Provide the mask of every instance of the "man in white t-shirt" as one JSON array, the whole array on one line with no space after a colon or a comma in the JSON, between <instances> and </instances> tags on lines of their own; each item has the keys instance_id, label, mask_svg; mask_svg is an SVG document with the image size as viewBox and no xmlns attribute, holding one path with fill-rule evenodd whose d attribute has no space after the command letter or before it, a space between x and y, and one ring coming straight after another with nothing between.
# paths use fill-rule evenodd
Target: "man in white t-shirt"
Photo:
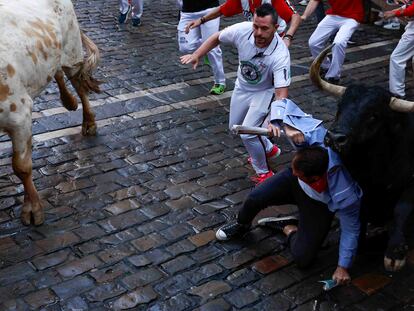
<instances>
[{"instance_id":1,"label":"man in white t-shirt","mask_svg":"<svg viewBox=\"0 0 414 311\"><path fill-rule=\"evenodd\" d=\"M236 124L242 124L246 126L261 126L264 122L273 100L277 101L287 97L290 83L290 55L288 49L277 33L277 15L272 6L266 3L257 8L255 12L253 22L245 22L233 25L213 35L206 41L192 54L182 56L180 61L184 64L193 64L193 68L197 67L200 58L220 43L229 43L237 48L239 57L239 65L235 87L232 96L230 105L229 128ZM267 138L254 135L240 135L250 156L252 165L257 175L252 179L258 184L273 175L266 160L280 155L280 149Z\"/></svg>"}]
</instances>

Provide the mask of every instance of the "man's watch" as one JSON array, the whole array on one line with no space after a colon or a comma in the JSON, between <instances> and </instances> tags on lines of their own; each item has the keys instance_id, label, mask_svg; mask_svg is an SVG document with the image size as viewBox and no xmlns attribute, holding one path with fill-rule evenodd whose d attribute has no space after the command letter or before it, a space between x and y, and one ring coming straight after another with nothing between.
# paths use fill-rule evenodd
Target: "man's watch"
<instances>
[{"instance_id":1,"label":"man's watch","mask_svg":"<svg viewBox=\"0 0 414 311\"><path fill-rule=\"evenodd\" d=\"M287 34L285 34L283 38L284 40L285 38L291 41L293 40L293 35Z\"/></svg>"}]
</instances>

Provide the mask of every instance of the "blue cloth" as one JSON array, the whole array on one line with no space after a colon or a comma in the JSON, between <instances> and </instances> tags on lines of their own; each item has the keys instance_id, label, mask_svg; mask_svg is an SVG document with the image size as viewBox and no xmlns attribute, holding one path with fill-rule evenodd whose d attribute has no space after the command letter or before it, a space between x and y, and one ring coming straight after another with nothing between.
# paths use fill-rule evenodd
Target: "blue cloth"
<instances>
[{"instance_id":1,"label":"blue cloth","mask_svg":"<svg viewBox=\"0 0 414 311\"><path fill-rule=\"evenodd\" d=\"M328 183L329 198L327 204L329 210L336 213L340 221L341 233L339 251L339 258L338 265L345 268L350 267L357 250L360 227L359 211L362 194L362 190L352 178L340 159L339 155L330 148L325 146L323 141L327 130L322 126L322 121L314 118L309 114L304 113L294 102L288 99L273 101L271 108L271 123L281 127L286 124L302 132L305 138L305 142L300 145L292 144L297 148L302 148L308 146L321 146L328 150L329 159L327 179Z\"/></svg>"}]
</instances>

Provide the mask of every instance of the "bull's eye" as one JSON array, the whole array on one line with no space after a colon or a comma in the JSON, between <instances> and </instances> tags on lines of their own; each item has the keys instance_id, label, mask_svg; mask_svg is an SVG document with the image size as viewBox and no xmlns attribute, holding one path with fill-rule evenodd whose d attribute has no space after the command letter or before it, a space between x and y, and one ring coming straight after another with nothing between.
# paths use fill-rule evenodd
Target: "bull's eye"
<instances>
[{"instance_id":1,"label":"bull's eye","mask_svg":"<svg viewBox=\"0 0 414 311\"><path fill-rule=\"evenodd\" d=\"M375 115L371 115L368 120L368 122L371 122L369 123L374 122L377 120L377 116Z\"/></svg>"}]
</instances>

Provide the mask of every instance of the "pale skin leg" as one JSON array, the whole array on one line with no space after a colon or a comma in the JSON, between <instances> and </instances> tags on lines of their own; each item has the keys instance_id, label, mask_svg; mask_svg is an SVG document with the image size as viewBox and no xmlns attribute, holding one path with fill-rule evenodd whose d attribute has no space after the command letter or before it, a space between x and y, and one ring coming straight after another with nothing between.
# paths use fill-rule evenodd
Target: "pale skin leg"
<instances>
[{"instance_id":1,"label":"pale skin leg","mask_svg":"<svg viewBox=\"0 0 414 311\"><path fill-rule=\"evenodd\" d=\"M23 126L19 126L9 131L13 146L13 152L12 163L13 169L18 178L22 180L25 192L24 201L21 214L21 220L24 225L30 225L33 216L33 225L41 225L44 221L44 215L43 208L41 204L39 196L33 182L32 175L32 139L31 124L32 120L31 117L25 120L26 124Z\"/></svg>"},{"instance_id":2,"label":"pale skin leg","mask_svg":"<svg viewBox=\"0 0 414 311\"><path fill-rule=\"evenodd\" d=\"M64 77L64 73L60 70L58 70L55 75L54 77L57 83L60 92L60 96L63 106L67 109L71 111L75 111L77 109L78 105L76 98L70 93L65 84Z\"/></svg>"}]
</instances>

